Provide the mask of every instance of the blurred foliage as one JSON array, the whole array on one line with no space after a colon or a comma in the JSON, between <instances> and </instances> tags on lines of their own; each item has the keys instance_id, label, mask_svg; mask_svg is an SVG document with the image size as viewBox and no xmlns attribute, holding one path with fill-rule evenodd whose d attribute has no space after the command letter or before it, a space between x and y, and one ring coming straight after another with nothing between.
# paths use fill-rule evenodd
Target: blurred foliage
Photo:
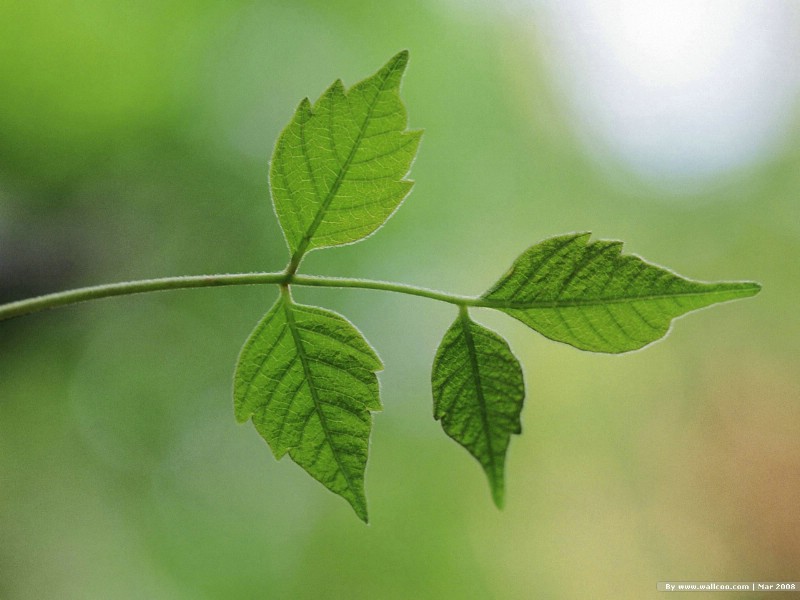
<instances>
[{"instance_id":1,"label":"blurred foliage","mask_svg":"<svg viewBox=\"0 0 800 600\"><path fill-rule=\"evenodd\" d=\"M586 354L545 340L504 316L476 313L476 320L505 334L523 364L528 392L521 435L509 447L505 511L493 508L478 463L470 462L432 419L429 373L437 342L453 318L451 307L369 291L297 290L298 301L321 301L355 321L388 365L381 378L385 411L376 417L367 480L372 524L364 528L343 504L287 461L276 463L252 427L236 426L230 397L233 366L242 341L276 295L272 288L213 289L109 300L0 324L0 598L89 598L644 598L664 579L791 580L800 561L800 375L800 322L793 313L800 286L800 136L795 130L783 151L745 172L722 175L714 184L674 202L668 190L641 184L621 166L610 171L585 152L539 58L534 31L502 13L488 15L441 2L281 2L13 0L0 4L0 295L4 300L77 285L172 274L282 269L286 248L269 202L266 165L276 136L302 96L317 96L336 75L351 84L401 47L412 50L404 91L412 126L427 129L412 176L418 182L409 200L380 232L362 244L309 255L304 272L392 279L468 294L485 290L523 249L546 236L580 230L627 241L627 248L695 279L758 279L765 287L758 298L690 316L665 341L643 352L617 357Z\"/></svg>"}]
</instances>

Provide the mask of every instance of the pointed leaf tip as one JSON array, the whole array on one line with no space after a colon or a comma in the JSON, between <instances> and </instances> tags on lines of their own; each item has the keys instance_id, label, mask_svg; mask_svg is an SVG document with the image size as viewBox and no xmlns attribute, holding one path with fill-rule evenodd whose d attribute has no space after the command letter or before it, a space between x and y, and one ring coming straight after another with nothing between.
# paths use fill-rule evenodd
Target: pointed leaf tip
<instances>
[{"instance_id":1,"label":"pointed leaf tip","mask_svg":"<svg viewBox=\"0 0 800 600\"><path fill-rule=\"evenodd\" d=\"M492 487L492 498L495 505L500 511L504 508L505 500L504 487Z\"/></svg>"},{"instance_id":2,"label":"pointed leaf tip","mask_svg":"<svg viewBox=\"0 0 800 600\"><path fill-rule=\"evenodd\" d=\"M762 289L762 285L759 283L751 281L744 282L740 282L740 288L743 293L742 297L748 297L753 296L759 293Z\"/></svg>"},{"instance_id":3,"label":"pointed leaf tip","mask_svg":"<svg viewBox=\"0 0 800 600\"><path fill-rule=\"evenodd\" d=\"M390 60L386 65L391 65L391 68L400 70L404 70L406 68L409 58L409 51L406 49L400 51L394 56Z\"/></svg>"}]
</instances>

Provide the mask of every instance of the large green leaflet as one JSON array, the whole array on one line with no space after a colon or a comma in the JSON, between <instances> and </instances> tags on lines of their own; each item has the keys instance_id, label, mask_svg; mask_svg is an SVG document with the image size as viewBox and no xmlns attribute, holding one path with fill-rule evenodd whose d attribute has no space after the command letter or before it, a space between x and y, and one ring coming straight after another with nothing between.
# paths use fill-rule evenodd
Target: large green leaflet
<instances>
[{"instance_id":1,"label":"large green leaflet","mask_svg":"<svg viewBox=\"0 0 800 600\"><path fill-rule=\"evenodd\" d=\"M400 82L408 60L408 52L399 53L374 75L354 86L346 92L340 79L334 82L312 107L307 97L301 102L292 120L279 137L272 159L270 177L274 206L293 256L299 258L308 250L351 243L370 235L385 222L411 190L413 183L404 179L416 154L421 136L421 131L406 131L407 116L399 94Z\"/></svg>"},{"instance_id":2,"label":"large green leaflet","mask_svg":"<svg viewBox=\"0 0 800 600\"><path fill-rule=\"evenodd\" d=\"M471 320L466 310L462 308L457 319L445 334L433 363L432 380L435 419L440 420L446 433L463 446L479 461L487 475L495 504L502 508L504 497L504 471L505 457L511 434L521 434L520 414L524 398L524 382L521 368L505 340L492 331Z\"/></svg>"},{"instance_id":3,"label":"large green leaflet","mask_svg":"<svg viewBox=\"0 0 800 600\"><path fill-rule=\"evenodd\" d=\"M376 353L355 327L341 315L320 308L295 304L286 290L257 326L245 344L240 355L235 376L234 393L236 419L241 422L251 419L278 459L288 453L293 460L332 491L344 497L362 520L367 521L367 508L364 490L364 473L367 460L372 411L380 410L379 385L375 372L382 369L382 363Z\"/></svg>"},{"instance_id":4,"label":"large green leaflet","mask_svg":"<svg viewBox=\"0 0 800 600\"><path fill-rule=\"evenodd\" d=\"M371 412L381 409L376 371L383 369L380 359L358 330L340 314L294 302L288 289L304 255L310 250L356 242L370 235L390 217L410 191L413 183L405 178L418 149L422 132L406 130L407 116L398 91L409 55L401 51L374 75L346 90L337 79L313 106L305 98L276 144L269 173L273 203L291 253L280 298L256 327L241 352L235 376L235 413L240 423L251 419L278 459L287 454L307 472L348 501L361 519L367 520L364 480L371 426ZM516 318L550 338L585 350L616 353L638 349L665 335L673 318L711 304L754 295L761 287L750 282L704 283L687 280L637 257L621 255L621 242L590 241L587 233L555 237L528 248L490 291L476 300L452 299L460 311L437 351L432 372L434 415L447 434L468 450L484 468L495 504L503 505L505 458L512 434L518 434L525 390L521 367L502 337L471 320L469 306L497 309Z\"/></svg>"},{"instance_id":5,"label":"large green leaflet","mask_svg":"<svg viewBox=\"0 0 800 600\"><path fill-rule=\"evenodd\" d=\"M483 297L494 307L516 318L547 337L589 351L612 353L621 353L638 349L664 336L668 331L673 318L713 304L752 296L760 290L760 285L750 282L705 283L685 279L664 268L653 265L636 256L621 254L622 241L589 241L589 232L554 237L531 247L516 260L511 268Z\"/></svg>"}]
</instances>

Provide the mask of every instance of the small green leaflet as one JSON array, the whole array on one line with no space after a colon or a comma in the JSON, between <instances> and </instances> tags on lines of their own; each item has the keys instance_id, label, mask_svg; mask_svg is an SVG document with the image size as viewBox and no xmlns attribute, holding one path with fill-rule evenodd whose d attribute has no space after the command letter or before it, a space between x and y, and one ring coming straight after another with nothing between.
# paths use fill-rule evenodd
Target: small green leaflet
<instances>
[{"instance_id":1,"label":"small green leaflet","mask_svg":"<svg viewBox=\"0 0 800 600\"><path fill-rule=\"evenodd\" d=\"M487 475L495 504L502 508L504 497L504 465L511 434L521 434L520 414L524 398L524 383L521 367L504 339L493 332L471 320L466 309L462 308L457 319L446 333L434 359L432 374L432 384L434 403L434 418L440 420L446 433L465 448L479 461Z\"/></svg>"},{"instance_id":2,"label":"small green leaflet","mask_svg":"<svg viewBox=\"0 0 800 600\"><path fill-rule=\"evenodd\" d=\"M752 296L760 291L760 285L752 282L732 282L706 283L685 279L664 268L653 265L636 256L621 254L622 241L596 241L589 243L590 232L553 237L531 247L516 260L510 270L483 297L489 306L507 313L549 338L572 345L580 349L598 352L619 353L638 349L664 336L668 332L672 318L713 304Z\"/></svg>"},{"instance_id":3,"label":"small green leaflet","mask_svg":"<svg viewBox=\"0 0 800 600\"><path fill-rule=\"evenodd\" d=\"M305 252L313 249L352 243L370 235L388 219L412 189L413 181L403 180L415 158L422 131L406 131L407 116L399 94L400 82L408 60L408 51L399 53L374 75L345 91L341 80L334 82L312 107L307 97L300 104L292 120L279 137L271 162L270 179L274 206L294 260L298 262Z\"/></svg>"},{"instance_id":4,"label":"small green leaflet","mask_svg":"<svg viewBox=\"0 0 800 600\"><path fill-rule=\"evenodd\" d=\"M285 287L280 298L257 326L242 349L237 366L234 385L235 414L239 422L251 420L278 460L288 452L293 460L324 485L347 500L361 519L367 522L367 508L364 487L364 478L371 427L371 411L380 411L379 386L375 372L384 368L378 356L354 325L340 315L324 309L294 303Z\"/></svg>"}]
</instances>

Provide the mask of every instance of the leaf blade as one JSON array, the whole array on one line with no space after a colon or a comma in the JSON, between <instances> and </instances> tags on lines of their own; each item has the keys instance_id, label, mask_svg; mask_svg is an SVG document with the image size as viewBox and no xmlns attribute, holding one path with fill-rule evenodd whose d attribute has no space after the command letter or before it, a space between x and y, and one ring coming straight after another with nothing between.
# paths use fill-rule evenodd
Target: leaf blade
<instances>
[{"instance_id":1,"label":"leaf blade","mask_svg":"<svg viewBox=\"0 0 800 600\"><path fill-rule=\"evenodd\" d=\"M554 237L534 245L520 255L509 270L482 298L488 301L485 305L505 312L551 339L569 344L583 350L610 353L620 353L639 349L665 336L669 331L672 319L713 304L753 296L760 290L760 285L753 282L729 282L707 283L684 278L664 268L647 262L637 256L621 254L622 242L600 240L589 243L589 232Z\"/></svg>"},{"instance_id":2,"label":"leaf blade","mask_svg":"<svg viewBox=\"0 0 800 600\"><path fill-rule=\"evenodd\" d=\"M500 509L504 501L504 472L505 458L511 435L521 433L520 415L524 399L524 382L521 368L505 340L492 331L472 321L465 309L461 309L458 317L445 334L435 357L431 376L434 402L434 418L440 421L445 432L475 457L481 465L487 477L494 502Z\"/></svg>"},{"instance_id":3,"label":"leaf blade","mask_svg":"<svg viewBox=\"0 0 800 600\"><path fill-rule=\"evenodd\" d=\"M375 74L345 91L340 79L333 83L313 106L306 98L301 102L292 120L280 135L274 151L270 171L270 180L274 207L295 262L299 262L305 252L315 249L353 243L373 234L396 210L411 190L414 182L404 179L416 155L422 131L406 131L407 115L399 94L399 87L408 59L408 51L402 51L395 56Z\"/></svg>"},{"instance_id":4,"label":"leaf blade","mask_svg":"<svg viewBox=\"0 0 800 600\"><path fill-rule=\"evenodd\" d=\"M368 520L364 481L371 427L371 411L381 410L378 381L375 372L384 368L379 357L357 329L341 315L321 308L296 304L285 291L256 327L242 349L234 377L234 403L236 419L240 422L251 420L278 460L288 453L293 460L327 488L347 500L362 521Z\"/></svg>"}]
</instances>

